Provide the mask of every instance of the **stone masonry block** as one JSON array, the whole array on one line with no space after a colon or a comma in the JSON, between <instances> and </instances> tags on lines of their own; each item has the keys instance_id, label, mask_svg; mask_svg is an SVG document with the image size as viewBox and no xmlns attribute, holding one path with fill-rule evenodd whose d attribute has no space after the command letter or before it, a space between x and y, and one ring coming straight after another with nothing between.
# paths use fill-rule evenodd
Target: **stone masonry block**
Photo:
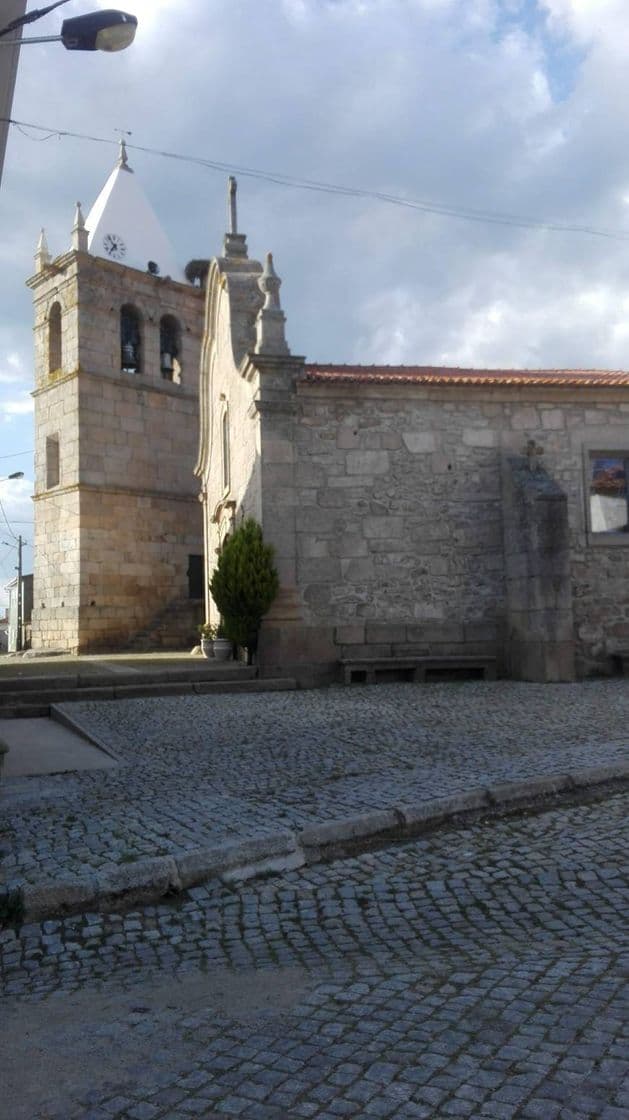
<instances>
[{"instance_id":1,"label":"stone masonry block","mask_svg":"<svg viewBox=\"0 0 629 1120\"><path fill-rule=\"evenodd\" d=\"M464 623L464 637L466 643L489 642L496 642L499 636L497 623L493 621L474 621Z\"/></svg>"},{"instance_id":2,"label":"stone masonry block","mask_svg":"<svg viewBox=\"0 0 629 1120\"><path fill-rule=\"evenodd\" d=\"M523 406L525 407L515 408L512 414L511 421L513 429L519 431L536 430L540 427L539 416L536 408L529 406Z\"/></svg>"},{"instance_id":3,"label":"stone masonry block","mask_svg":"<svg viewBox=\"0 0 629 1120\"><path fill-rule=\"evenodd\" d=\"M402 517L390 516L368 516L363 519L363 525L364 533L366 538L384 539L398 538L403 535L404 527L404 520Z\"/></svg>"},{"instance_id":4,"label":"stone masonry block","mask_svg":"<svg viewBox=\"0 0 629 1120\"><path fill-rule=\"evenodd\" d=\"M331 539L312 535L304 534L300 534L298 538L298 555L306 559L311 559L330 556Z\"/></svg>"},{"instance_id":5,"label":"stone masonry block","mask_svg":"<svg viewBox=\"0 0 629 1120\"><path fill-rule=\"evenodd\" d=\"M418 622L407 625L407 638L408 642L427 643L463 642L464 637L464 629L462 624L449 621L438 622L428 621L424 623Z\"/></svg>"},{"instance_id":6,"label":"stone masonry block","mask_svg":"<svg viewBox=\"0 0 629 1120\"><path fill-rule=\"evenodd\" d=\"M339 449L349 450L359 448L360 444L360 435L356 430L346 427L340 427L337 433L336 444Z\"/></svg>"},{"instance_id":7,"label":"stone masonry block","mask_svg":"<svg viewBox=\"0 0 629 1120\"><path fill-rule=\"evenodd\" d=\"M335 627L335 642L340 645L362 645L365 640L365 629L364 625L350 624Z\"/></svg>"},{"instance_id":8,"label":"stone masonry block","mask_svg":"<svg viewBox=\"0 0 629 1120\"><path fill-rule=\"evenodd\" d=\"M383 643L406 642L407 638L407 626L403 623L385 623L371 622L367 621L365 629L365 639L368 644L375 643Z\"/></svg>"},{"instance_id":9,"label":"stone masonry block","mask_svg":"<svg viewBox=\"0 0 629 1120\"><path fill-rule=\"evenodd\" d=\"M463 432L463 441L464 445L469 447L490 448L496 446L497 442L497 433L488 428L466 428Z\"/></svg>"},{"instance_id":10,"label":"stone masonry block","mask_svg":"<svg viewBox=\"0 0 629 1120\"><path fill-rule=\"evenodd\" d=\"M343 580L349 583L358 583L371 580L376 576L373 558L369 557L362 558L341 559L341 569Z\"/></svg>"},{"instance_id":11,"label":"stone masonry block","mask_svg":"<svg viewBox=\"0 0 629 1120\"><path fill-rule=\"evenodd\" d=\"M299 559L297 564L299 583L304 584L337 583L341 578L341 568L340 561L335 558L321 558L312 560Z\"/></svg>"},{"instance_id":12,"label":"stone masonry block","mask_svg":"<svg viewBox=\"0 0 629 1120\"><path fill-rule=\"evenodd\" d=\"M383 450L375 451L357 451L347 451L346 461L348 474L362 476L383 475L389 472L389 453Z\"/></svg>"},{"instance_id":13,"label":"stone masonry block","mask_svg":"<svg viewBox=\"0 0 629 1120\"><path fill-rule=\"evenodd\" d=\"M434 433L430 432L423 432L411 431L402 433L402 439L407 450L412 454L418 454L431 453L436 450L436 439Z\"/></svg>"}]
</instances>

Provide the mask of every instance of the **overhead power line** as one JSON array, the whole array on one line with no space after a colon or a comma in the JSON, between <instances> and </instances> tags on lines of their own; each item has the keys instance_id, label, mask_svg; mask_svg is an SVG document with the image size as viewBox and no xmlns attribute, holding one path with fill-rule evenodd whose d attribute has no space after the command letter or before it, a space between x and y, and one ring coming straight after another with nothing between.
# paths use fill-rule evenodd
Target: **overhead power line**
<instances>
[{"instance_id":1,"label":"overhead power line","mask_svg":"<svg viewBox=\"0 0 629 1120\"><path fill-rule=\"evenodd\" d=\"M127 142L128 149L163 158L192 164L223 173L239 175L290 188L376 201L450 218L551 232L587 235L622 241L629 240L629 231L602 229L594 226L554 222L525 216L454 205L427 200L413 199L365 188L353 187L302 178L286 173L266 170L153 148ZM19 129L29 139L43 141L53 138L68 138L116 146L118 142L107 138L0 117L0 121L6 122ZM40 137L29 136L25 129L47 134Z\"/></svg>"},{"instance_id":2,"label":"overhead power line","mask_svg":"<svg viewBox=\"0 0 629 1120\"><path fill-rule=\"evenodd\" d=\"M0 460L12 458L25 456L34 454L33 449L28 451L17 452L13 453L4 455L0 455Z\"/></svg>"},{"instance_id":3,"label":"overhead power line","mask_svg":"<svg viewBox=\"0 0 629 1120\"><path fill-rule=\"evenodd\" d=\"M3 504L0 498L0 511L4 520L7 529L12 536L17 540L17 535L16 535L10 522L8 518Z\"/></svg>"}]
</instances>

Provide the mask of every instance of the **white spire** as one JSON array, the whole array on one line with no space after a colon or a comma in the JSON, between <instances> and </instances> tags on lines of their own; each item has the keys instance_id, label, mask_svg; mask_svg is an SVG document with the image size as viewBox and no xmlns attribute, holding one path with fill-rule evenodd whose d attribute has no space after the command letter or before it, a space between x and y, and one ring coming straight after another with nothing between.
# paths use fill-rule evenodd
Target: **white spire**
<instances>
[{"instance_id":1,"label":"white spire","mask_svg":"<svg viewBox=\"0 0 629 1120\"><path fill-rule=\"evenodd\" d=\"M45 231L42 226L36 247L35 262L36 272L43 271L46 266L50 264L51 256L48 247Z\"/></svg>"},{"instance_id":2,"label":"white spire","mask_svg":"<svg viewBox=\"0 0 629 1120\"><path fill-rule=\"evenodd\" d=\"M114 261L146 272L149 261L157 263L160 276L170 276L179 282L185 279L169 240L163 230L135 174L128 165L125 141L121 140L116 165L90 211L85 222L88 232L88 249L93 255Z\"/></svg>"}]
</instances>

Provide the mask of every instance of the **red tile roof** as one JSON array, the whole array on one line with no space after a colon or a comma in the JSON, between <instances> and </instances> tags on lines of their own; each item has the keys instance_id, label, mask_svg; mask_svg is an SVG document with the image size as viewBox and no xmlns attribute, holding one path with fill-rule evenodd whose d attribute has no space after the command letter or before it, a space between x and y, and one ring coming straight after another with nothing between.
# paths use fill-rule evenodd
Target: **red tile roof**
<instances>
[{"instance_id":1,"label":"red tile roof","mask_svg":"<svg viewBox=\"0 0 629 1120\"><path fill-rule=\"evenodd\" d=\"M451 367L413 366L340 365L311 363L305 365L305 381L320 383L362 383L367 384L396 383L432 385L510 386L605 387L629 387L629 372L600 370L559 370L471 369Z\"/></svg>"}]
</instances>

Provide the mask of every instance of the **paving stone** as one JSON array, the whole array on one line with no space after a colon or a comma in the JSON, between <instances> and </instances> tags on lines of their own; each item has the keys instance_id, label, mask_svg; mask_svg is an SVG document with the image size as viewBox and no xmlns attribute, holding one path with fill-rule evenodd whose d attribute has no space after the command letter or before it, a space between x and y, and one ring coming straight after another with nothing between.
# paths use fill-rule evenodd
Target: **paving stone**
<instances>
[{"instance_id":1,"label":"paving stone","mask_svg":"<svg viewBox=\"0 0 629 1120\"><path fill-rule=\"evenodd\" d=\"M18 1096L10 1120L56 1113L65 1120L93 1115L102 1120L163 1120L191 1115L269 1120L349 1116L417 1120L462 1116L498 1120L616 1120L627 1115L629 1068L627 1052L629 941L628 795L619 792L580 804L496 820L476 819L408 842L238 885L213 882L175 900L121 914L73 915L51 929L32 921L0 941L0 966L5 987L0 1031L9 1030L11 1013L30 1009L42 1029L73 991L89 1008L94 1035L108 1056L85 1097L68 1076L58 1087L65 1103L20 1114ZM249 993L261 979L272 985L289 969L288 1004L270 998L261 1006L250 1005ZM236 1008L217 996L229 978L241 977L246 996ZM195 996L182 1014L179 992L211 981L211 998ZM134 1055L132 1090L113 1067L125 1055ZM82 1043L80 1027L73 1026L75 1047ZM595 875L600 866L616 874Z\"/></svg>"}]
</instances>

